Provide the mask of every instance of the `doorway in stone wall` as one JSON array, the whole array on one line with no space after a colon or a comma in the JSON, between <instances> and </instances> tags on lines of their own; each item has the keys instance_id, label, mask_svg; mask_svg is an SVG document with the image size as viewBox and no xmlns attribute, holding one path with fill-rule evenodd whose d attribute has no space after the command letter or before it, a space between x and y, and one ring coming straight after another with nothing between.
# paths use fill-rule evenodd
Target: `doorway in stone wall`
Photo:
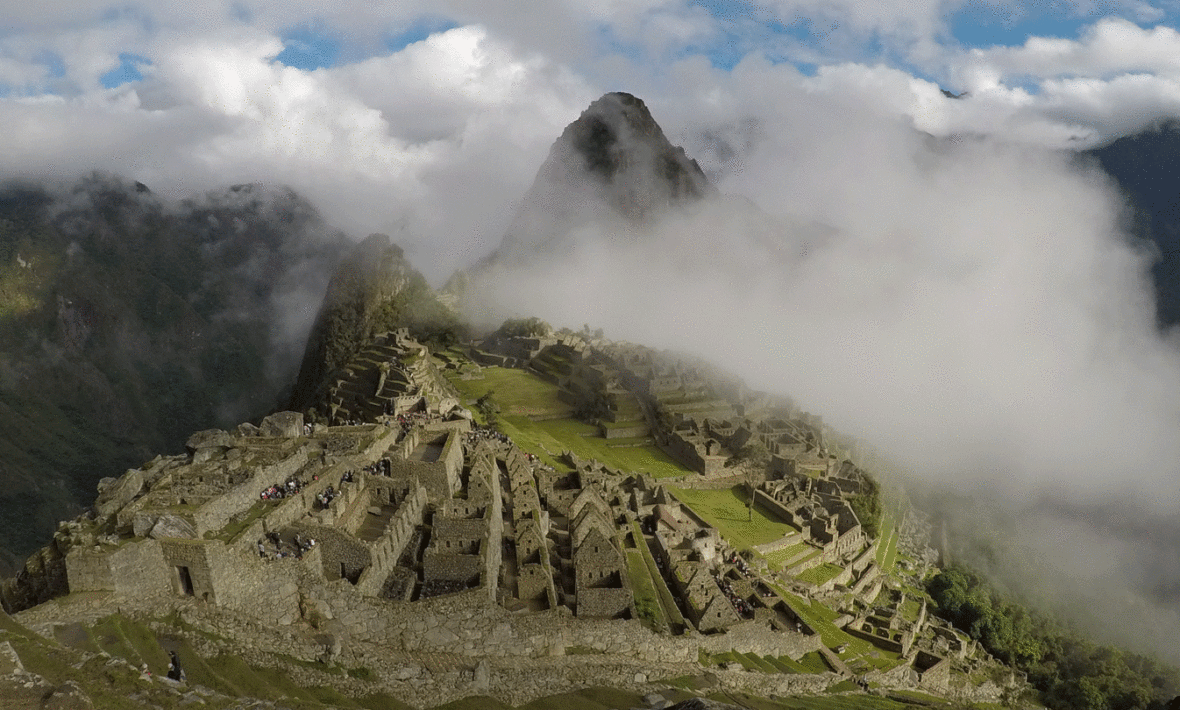
<instances>
[{"instance_id":1,"label":"doorway in stone wall","mask_svg":"<svg viewBox=\"0 0 1180 710\"><path fill-rule=\"evenodd\" d=\"M193 584L190 572L188 566L176 566L178 588L183 595L190 596L194 596L194 591Z\"/></svg>"}]
</instances>

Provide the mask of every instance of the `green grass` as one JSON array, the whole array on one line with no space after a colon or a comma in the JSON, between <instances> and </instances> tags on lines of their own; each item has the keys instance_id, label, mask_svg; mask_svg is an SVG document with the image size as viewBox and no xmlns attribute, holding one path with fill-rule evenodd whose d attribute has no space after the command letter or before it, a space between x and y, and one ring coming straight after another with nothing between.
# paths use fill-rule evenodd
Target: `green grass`
<instances>
[{"instance_id":1,"label":"green grass","mask_svg":"<svg viewBox=\"0 0 1180 710\"><path fill-rule=\"evenodd\" d=\"M553 458L568 449L582 458L595 459L609 466L626 471L646 473L658 478L688 475L692 473L652 444L641 446L615 446L618 442L599 437L596 426L571 418L532 421L531 416L568 412L571 407L557 398L558 387L525 370L488 367L483 369L484 379L466 380L449 374L449 381L470 401L494 391L493 399L501 408L496 424L524 450L538 455L545 463L560 469L567 469ZM637 439L628 443L642 443L645 439Z\"/></svg>"},{"instance_id":2,"label":"green grass","mask_svg":"<svg viewBox=\"0 0 1180 710\"><path fill-rule=\"evenodd\" d=\"M909 596L901 607L900 611L903 618L912 623L917 621L921 608L921 599Z\"/></svg>"},{"instance_id":3,"label":"green grass","mask_svg":"<svg viewBox=\"0 0 1180 710\"><path fill-rule=\"evenodd\" d=\"M773 674L782 672L777 666L764 658L753 653L739 654L748 661L749 665L765 673Z\"/></svg>"},{"instance_id":4,"label":"green grass","mask_svg":"<svg viewBox=\"0 0 1180 710\"><path fill-rule=\"evenodd\" d=\"M239 521L229 523L211 537L222 540L228 544L232 544L238 536L257 520L264 516L278 504L274 502L260 500L253 505Z\"/></svg>"},{"instance_id":5,"label":"green grass","mask_svg":"<svg viewBox=\"0 0 1180 710\"><path fill-rule=\"evenodd\" d=\"M643 623L654 630L658 631L666 629L668 621L663 609L660 599L641 552L636 549L627 549L626 553L630 580L638 616Z\"/></svg>"},{"instance_id":6,"label":"green grass","mask_svg":"<svg viewBox=\"0 0 1180 710\"><path fill-rule=\"evenodd\" d=\"M563 419L524 423L514 418L513 423L518 429L531 424L559 443L561 449L567 449L583 458L596 459L609 466L626 471L647 473L657 478L689 475L693 473L675 461L654 445L621 447L611 445L615 441L597 437L597 428L574 419Z\"/></svg>"},{"instance_id":7,"label":"green grass","mask_svg":"<svg viewBox=\"0 0 1180 710\"><path fill-rule=\"evenodd\" d=\"M825 563L804 571L796 575L796 579L805 583L816 585L820 585L832 579L843 572L843 568L838 565L830 563Z\"/></svg>"},{"instance_id":8,"label":"green grass","mask_svg":"<svg viewBox=\"0 0 1180 710\"><path fill-rule=\"evenodd\" d=\"M750 520L747 505L748 495L744 486L735 486L729 489L705 490L670 488L671 492L683 503L688 506L711 526L715 527L728 542L738 549L747 549L777 540L790 532L797 532L795 528L779 520L760 506L755 506L752 520Z\"/></svg>"},{"instance_id":9,"label":"green grass","mask_svg":"<svg viewBox=\"0 0 1180 710\"><path fill-rule=\"evenodd\" d=\"M563 710L612 710L619 708L646 707L641 694L632 692L609 688L586 688L573 692L542 698L521 706L516 710L548 710L559 707ZM481 709L494 706L479 706Z\"/></svg>"},{"instance_id":10,"label":"green grass","mask_svg":"<svg viewBox=\"0 0 1180 710\"><path fill-rule=\"evenodd\" d=\"M808 673L819 674L831 671L832 669L820 651L812 651L801 657L797 662Z\"/></svg>"},{"instance_id":11,"label":"green grass","mask_svg":"<svg viewBox=\"0 0 1180 710\"><path fill-rule=\"evenodd\" d=\"M558 399L558 387L531 373L520 369L493 367L486 367L482 369L483 378L465 380L448 372L448 380L465 396L473 401L493 391L493 399L501 408L504 415L543 415L569 411L571 407Z\"/></svg>"},{"instance_id":12,"label":"green grass","mask_svg":"<svg viewBox=\"0 0 1180 710\"><path fill-rule=\"evenodd\" d=\"M913 710L921 705L913 704L902 701L870 695L848 695L782 698L769 699L736 692L723 692L708 695L710 699L755 710Z\"/></svg>"},{"instance_id":13,"label":"green grass","mask_svg":"<svg viewBox=\"0 0 1180 710\"><path fill-rule=\"evenodd\" d=\"M660 603L669 622L674 626L683 628L687 626L687 622L676 603L675 599L659 571L658 566L647 544L638 521L632 521L632 535L637 544L638 550L643 557L651 579L659 596Z\"/></svg>"},{"instance_id":14,"label":"green grass","mask_svg":"<svg viewBox=\"0 0 1180 710\"><path fill-rule=\"evenodd\" d=\"M851 635L836 626L833 622L839 616L837 612L816 601L808 602L786 591L777 585L771 584L772 588L799 617L820 635L822 643L830 649L843 645L847 648L841 658L846 664L858 659L876 668L884 670L895 666L901 661L898 654L877 647L865 640Z\"/></svg>"},{"instance_id":15,"label":"green grass","mask_svg":"<svg viewBox=\"0 0 1180 710\"><path fill-rule=\"evenodd\" d=\"M814 549L812 546L804 542L800 542L778 550L773 551L762 556L768 563L772 570L776 571L782 569L787 560L791 559L805 550Z\"/></svg>"},{"instance_id":16,"label":"green grass","mask_svg":"<svg viewBox=\"0 0 1180 710\"><path fill-rule=\"evenodd\" d=\"M897 553L897 541L898 535L893 514L889 512L882 513L879 542L876 553L876 561L882 572L887 572L891 571L896 561Z\"/></svg>"}]
</instances>

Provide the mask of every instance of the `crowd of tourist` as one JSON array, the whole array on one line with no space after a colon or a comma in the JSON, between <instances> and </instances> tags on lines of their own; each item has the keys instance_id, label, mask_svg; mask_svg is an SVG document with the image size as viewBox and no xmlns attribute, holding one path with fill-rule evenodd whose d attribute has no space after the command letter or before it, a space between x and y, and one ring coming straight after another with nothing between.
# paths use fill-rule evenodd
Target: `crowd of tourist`
<instances>
[{"instance_id":1,"label":"crowd of tourist","mask_svg":"<svg viewBox=\"0 0 1180 710\"><path fill-rule=\"evenodd\" d=\"M484 441L503 444L511 443L509 437L503 433L489 427L475 426L465 434L465 443L472 448Z\"/></svg>"},{"instance_id":2,"label":"crowd of tourist","mask_svg":"<svg viewBox=\"0 0 1180 710\"><path fill-rule=\"evenodd\" d=\"M752 576L747 561L734 551L726 561L727 563L734 566L743 576L748 578Z\"/></svg>"},{"instance_id":3,"label":"crowd of tourist","mask_svg":"<svg viewBox=\"0 0 1180 710\"><path fill-rule=\"evenodd\" d=\"M386 477L390 477L392 464L390 458L384 457L364 467L364 472L370 475L378 475Z\"/></svg>"},{"instance_id":4,"label":"crowd of tourist","mask_svg":"<svg viewBox=\"0 0 1180 710\"><path fill-rule=\"evenodd\" d=\"M325 510L329 508L333 500L338 496L339 492L330 484L325 490L317 494L316 498L319 510Z\"/></svg>"},{"instance_id":5,"label":"crowd of tourist","mask_svg":"<svg viewBox=\"0 0 1180 710\"><path fill-rule=\"evenodd\" d=\"M284 540L278 532L271 531L257 541L258 555L264 559L279 559L292 557L296 559L302 559L303 555L311 550L317 543L314 538L306 538L297 532L290 540Z\"/></svg>"},{"instance_id":6,"label":"crowd of tourist","mask_svg":"<svg viewBox=\"0 0 1180 710\"><path fill-rule=\"evenodd\" d=\"M292 477L282 484L277 483L263 490L260 495L261 500L268 500L283 499L299 492L303 488L303 483L296 478Z\"/></svg>"},{"instance_id":7,"label":"crowd of tourist","mask_svg":"<svg viewBox=\"0 0 1180 710\"><path fill-rule=\"evenodd\" d=\"M718 586L734 608L742 618L753 618L754 612L753 607L736 593L728 581L724 578L719 576L714 571L713 576Z\"/></svg>"},{"instance_id":8,"label":"crowd of tourist","mask_svg":"<svg viewBox=\"0 0 1180 710\"><path fill-rule=\"evenodd\" d=\"M398 416L389 422L391 424L395 421L398 426L400 426L404 433L418 426L424 426L431 422L439 419L438 415L433 415L427 412L420 411L416 411L396 415Z\"/></svg>"}]
</instances>

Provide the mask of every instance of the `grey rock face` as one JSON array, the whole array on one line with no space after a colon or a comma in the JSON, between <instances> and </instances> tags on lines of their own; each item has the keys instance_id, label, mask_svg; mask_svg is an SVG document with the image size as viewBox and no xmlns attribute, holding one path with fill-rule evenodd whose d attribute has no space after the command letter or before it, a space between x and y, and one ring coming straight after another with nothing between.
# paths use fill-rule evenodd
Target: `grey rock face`
<instances>
[{"instance_id":1,"label":"grey rock face","mask_svg":"<svg viewBox=\"0 0 1180 710\"><path fill-rule=\"evenodd\" d=\"M190 453L194 453L198 450L212 447L229 448L234 446L233 438L228 432L218 429L210 429L197 432L190 436L186 443L186 447Z\"/></svg>"},{"instance_id":2,"label":"grey rock face","mask_svg":"<svg viewBox=\"0 0 1180 710\"><path fill-rule=\"evenodd\" d=\"M107 486L99 496L95 505L98 517L103 518L110 516L132 501L142 489L143 485L142 471L137 470L130 470L116 482Z\"/></svg>"},{"instance_id":3,"label":"grey rock face","mask_svg":"<svg viewBox=\"0 0 1180 710\"><path fill-rule=\"evenodd\" d=\"M302 437L304 424L303 414L288 411L275 413L264 418L261 423L260 434L266 437Z\"/></svg>"},{"instance_id":4,"label":"grey rock face","mask_svg":"<svg viewBox=\"0 0 1180 710\"><path fill-rule=\"evenodd\" d=\"M165 537L174 538L195 539L197 536L196 531L192 525L184 519L174 515L168 514L161 516L150 532L150 536L157 539Z\"/></svg>"},{"instance_id":5,"label":"grey rock face","mask_svg":"<svg viewBox=\"0 0 1180 710\"><path fill-rule=\"evenodd\" d=\"M132 521L132 528L133 534L137 537L147 537L155 526L159 517L150 513L138 512L134 517Z\"/></svg>"}]
</instances>

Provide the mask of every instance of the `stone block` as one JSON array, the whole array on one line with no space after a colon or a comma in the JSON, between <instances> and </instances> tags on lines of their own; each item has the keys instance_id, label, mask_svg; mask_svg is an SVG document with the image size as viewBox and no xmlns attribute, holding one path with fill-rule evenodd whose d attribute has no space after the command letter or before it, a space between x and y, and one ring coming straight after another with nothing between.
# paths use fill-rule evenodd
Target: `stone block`
<instances>
[{"instance_id":1,"label":"stone block","mask_svg":"<svg viewBox=\"0 0 1180 710\"><path fill-rule=\"evenodd\" d=\"M105 488L96 501L95 507L99 518L105 518L115 513L133 500L143 488L142 472L136 469L128 470L128 471L114 483Z\"/></svg>"},{"instance_id":2,"label":"stone block","mask_svg":"<svg viewBox=\"0 0 1180 710\"><path fill-rule=\"evenodd\" d=\"M195 528L186 520L176 515L166 514L161 516L151 530L150 536L156 539L165 537L174 538L195 539L197 536Z\"/></svg>"},{"instance_id":3,"label":"stone block","mask_svg":"<svg viewBox=\"0 0 1180 710\"><path fill-rule=\"evenodd\" d=\"M132 523L133 534L137 537L147 537L158 520L158 515L144 512L137 512L133 518Z\"/></svg>"},{"instance_id":4,"label":"stone block","mask_svg":"<svg viewBox=\"0 0 1180 710\"><path fill-rule=\"evenodd\" d=\"M238 425L235 432L240 436L246 437L249 436L258 436L260 431L258 427L249 422L245 422Z\"/></svg>"},{"instance_id":5,"label":"stone block","mask_svg":"<svg viewBox=\"0 0 1180 710\"><path fill-rule=\"evenodd\" d=\"M267 437L299 437L303 435L304 420L302 414L295 412L278 412L264 418L261 423L260 430L261 435Z\"/></svg>"},{"instance_id":6,"label":"stone block","mask_svg":"<svg viewBox=\"0 0 1180 710\"><path fill-rule=\"evenodd\" d=\"M209 448L217 448L226 449L234 447L233 437L227 432L219 429L211 429L197 432L190 436L186 443L186 448L190 454L194 454L199 450Z\"/></svg>"}]
</instances>

